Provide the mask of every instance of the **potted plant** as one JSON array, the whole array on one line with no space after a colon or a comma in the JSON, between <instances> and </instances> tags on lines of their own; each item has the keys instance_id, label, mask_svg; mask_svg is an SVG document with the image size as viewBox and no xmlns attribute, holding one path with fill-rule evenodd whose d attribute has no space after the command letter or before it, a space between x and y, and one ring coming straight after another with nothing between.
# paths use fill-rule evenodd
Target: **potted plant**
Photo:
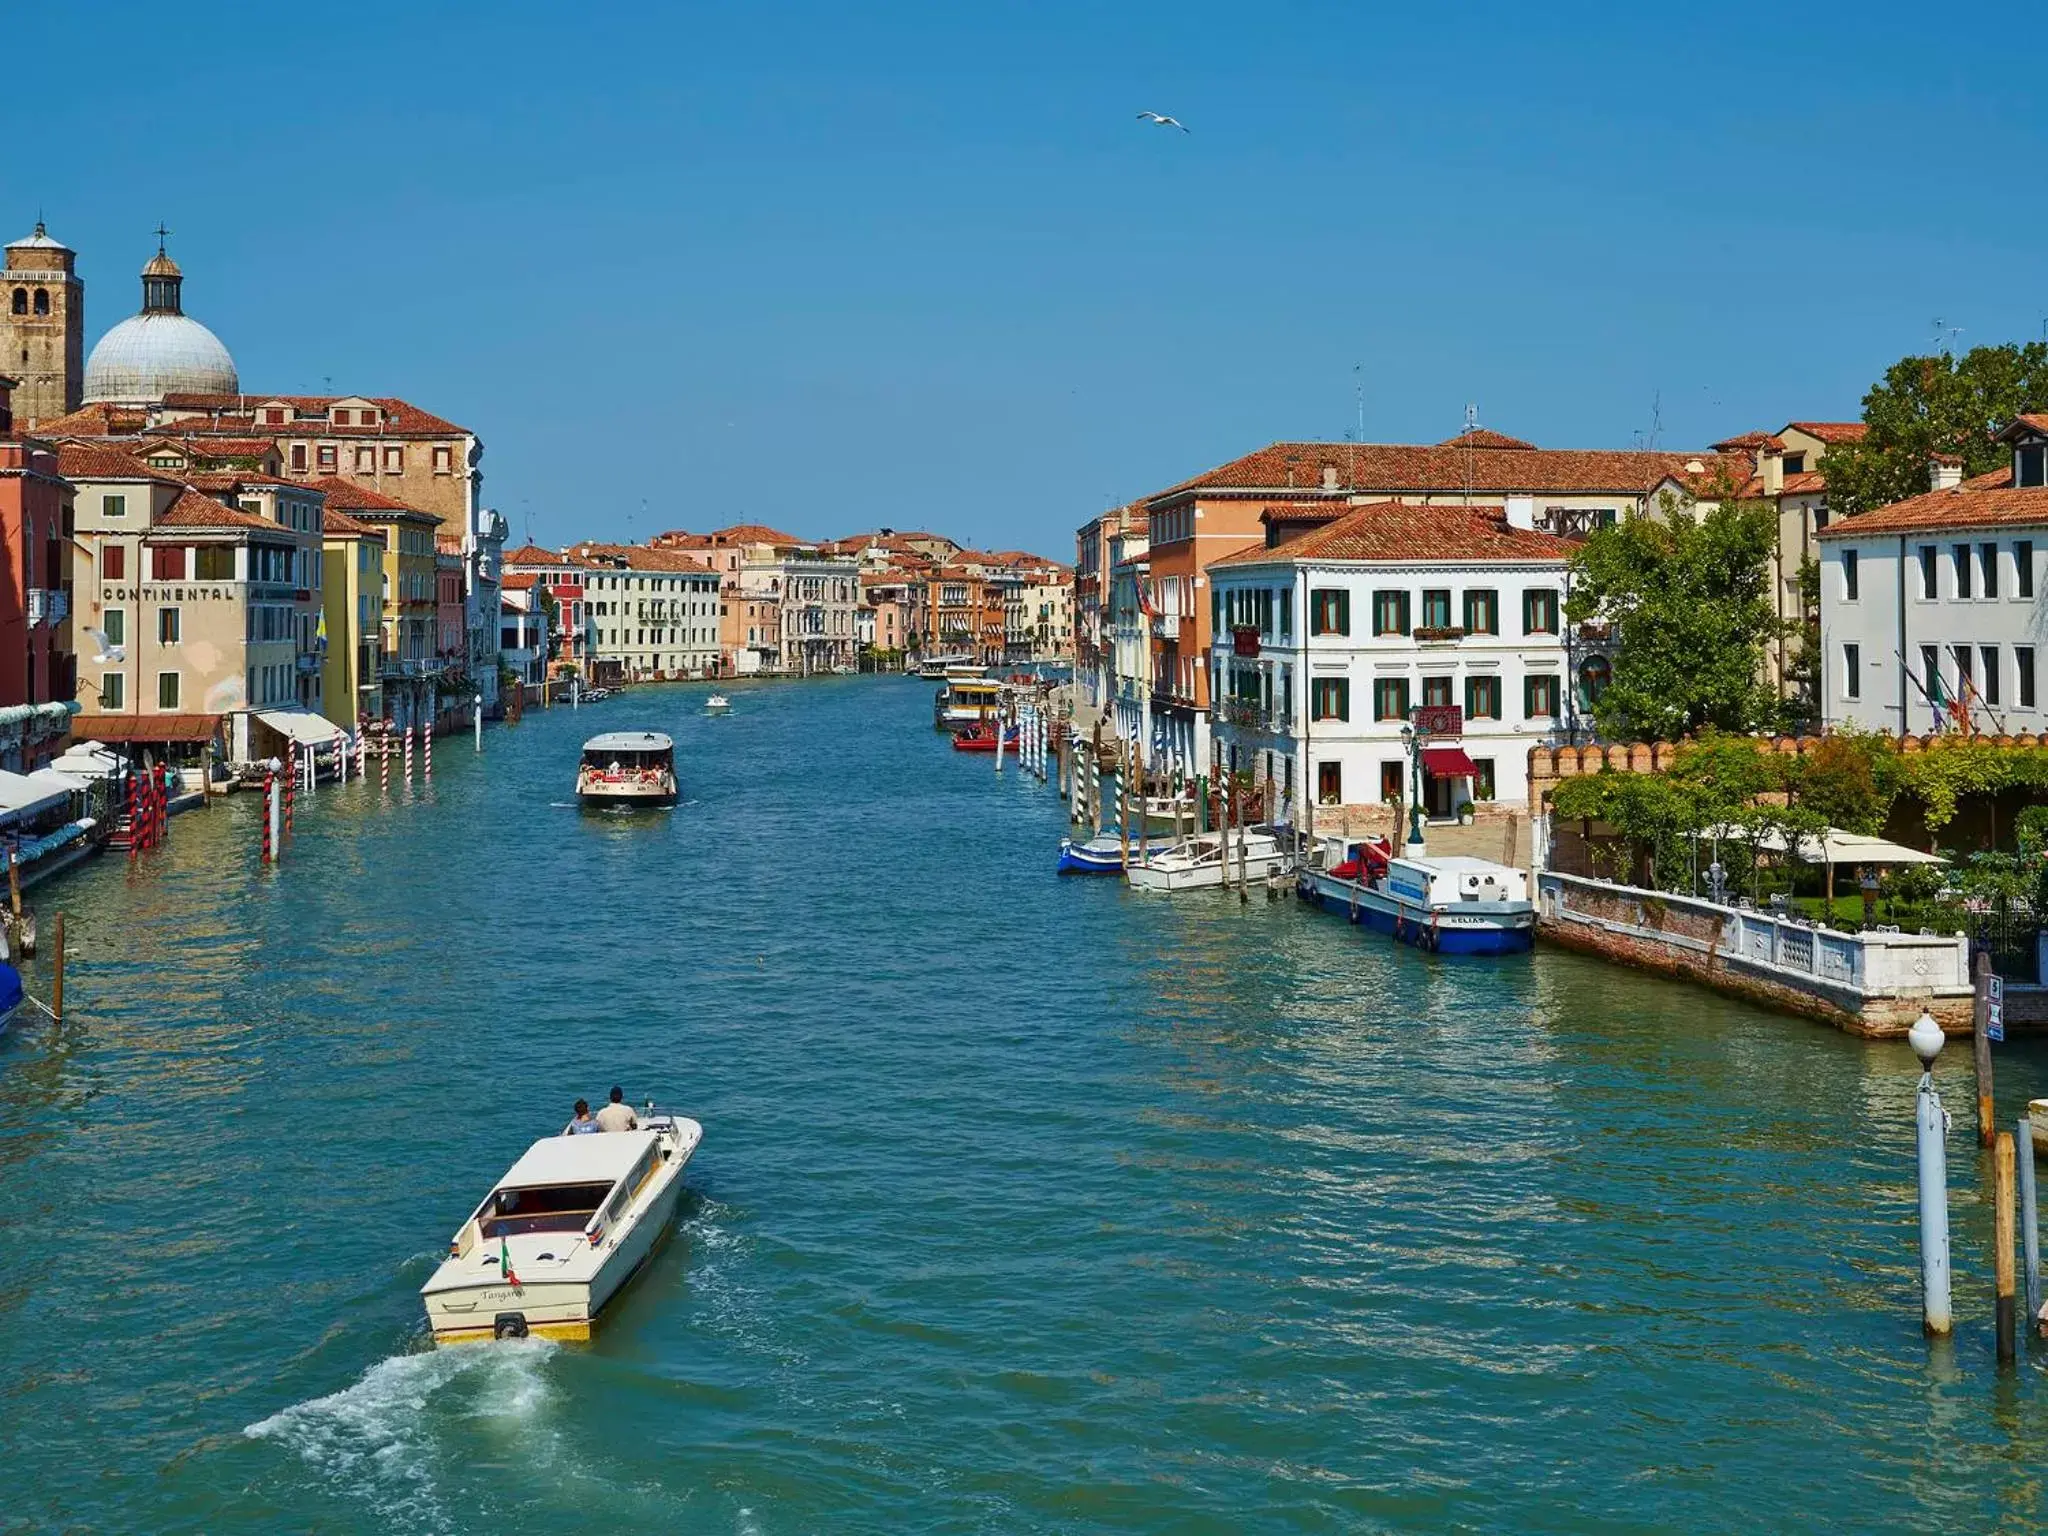
<instances>
[{"instance_id":1,"label":"potted plant","mask_svg":"<svg viewBox=\"0 0 2048 1536\"><path fill-rule=\"evenodd\" d=\"M1468 826L1473 824L1475 817L1475 808L1473 802L1468 799L1460 802L1455 809L1456 818L1460 825Z\"/></svg>"}]
</instances>

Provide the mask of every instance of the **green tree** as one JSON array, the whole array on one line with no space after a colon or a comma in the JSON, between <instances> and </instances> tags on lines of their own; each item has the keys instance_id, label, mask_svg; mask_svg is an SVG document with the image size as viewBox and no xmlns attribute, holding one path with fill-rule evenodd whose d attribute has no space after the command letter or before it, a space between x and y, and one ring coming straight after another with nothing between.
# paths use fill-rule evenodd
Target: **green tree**
<instances>
[{"instance_id":1,"label":"green tree","mask_svg":"<svg viewBox=\"0 0 2048 1536\"><path fill-rule=\"evenodd\" d=\"M1777 514L1769 502L1724 502L1697 519L1667 495L1658 515L1642 515L1595 532L1574 556L1568 619L1607 624L1616 641L1611 682L1591 708L1601 735L1613 740L1672 740L1711 727L1740 734L1772 723L1779 702L1760 680L1765 646L1778 625L1769 594L1769 560L1777 538Z\"/></svg>"},{"instance_id":2,"label":"green tree","mask_svg":"<svg viewBox=\"0 0 2048 1536\"><path fill-rule=\"evenodd\" d=\"M2048 344L2034 343L1976 347L1962 356L1905 357L1893 365L1863 399L1863 419L1869 430L1863 442L1830 447L1823 460L1830 513L1851 515L1927 491L1931 461L1937 454L1960 458L1967 476L1982 474L2005 463L2005 453L1992 438L2019 414L2048 408Z\"/></svg>"}]
</instances>

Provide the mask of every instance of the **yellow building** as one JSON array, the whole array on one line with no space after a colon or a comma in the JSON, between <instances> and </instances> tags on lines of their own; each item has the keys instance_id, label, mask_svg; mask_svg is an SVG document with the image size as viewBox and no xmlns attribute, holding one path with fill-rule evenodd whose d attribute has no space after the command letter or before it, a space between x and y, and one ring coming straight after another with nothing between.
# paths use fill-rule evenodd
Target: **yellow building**
<instances>
[{"instance_id":1,"label":"yellow building","mask_svg":"<svg viewBox=\"0 0 2048 1536\"><path fill-rule=\"evenodd\" d=\"M382 628L386 531L329 507L323 521L323 560L324 694L327 718L352 729L360 718L383 719Z\"/></svg>"},{"instance_id":2,"label":"yellow building","mask_svg":"<svg viewBox=\"0 0 2048 1536\"><path fill-rule=\"evenodd\" d=\"M384 537L380 651L383 717L398 727L423 725L435 715L438 677L445 664L438 652L436 533L443 519L364 486L336 478L314 482L326 495L328 508L381 532Z\"/></svg>"}]
</instances>

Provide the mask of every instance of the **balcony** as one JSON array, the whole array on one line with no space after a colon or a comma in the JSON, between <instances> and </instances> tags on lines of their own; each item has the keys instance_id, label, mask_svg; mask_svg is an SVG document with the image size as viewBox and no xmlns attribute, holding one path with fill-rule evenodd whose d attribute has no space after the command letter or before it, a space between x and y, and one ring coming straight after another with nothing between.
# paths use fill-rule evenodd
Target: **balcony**
<instances>
[{"instance_id":1,"label":"balcony","mask_svg":"<svg viewBox=\"0 0 2048 1536\"><path fill-rule=\"evenodd\" d=\"M1152 616L1152 632L1156 637L1171 640L1178 639L1180 632L1180 615L1176 613L1163 613Z\"/></svg>"},{"instance_id":2,"label":"balcony","mask_svg":"<svg viewBox=\"0 0 2048 1536\"><path fill-rule=\"evenodd\" d=\"M1419 626L1412 631L1412 638L1418 645L1451 644L1465 638L1468 632L1463 626Z\"/></svg>"},{"instance_id":3,"label":"balcony","mask_svg":"<svg viewBox=\"0 0 2048 1536\"><path fill-rule=\"evenodd\" d=\"M1218 723L1248 734L1283 737L1292 735L1292 725L1284 713L1268 708L1256 699L1231 697L1221 700L1214 714Z\"/></svg>"}]
</instances>

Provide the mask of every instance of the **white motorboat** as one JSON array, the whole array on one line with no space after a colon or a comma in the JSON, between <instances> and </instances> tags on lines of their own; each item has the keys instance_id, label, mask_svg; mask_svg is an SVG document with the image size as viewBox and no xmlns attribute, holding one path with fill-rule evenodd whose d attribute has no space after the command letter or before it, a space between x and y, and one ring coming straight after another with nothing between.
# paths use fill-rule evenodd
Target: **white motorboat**
<instances>
[{"instance_id":1,"label":"white motorboat","mask_svg":"<svg viewBox=\"0 0 2048 1536\"><path fill-rule=\"evenodd\" d=\"M705 706L706 712L712 714L721 714L729 712L731 707L730 700L722 694L713 694L706 699Z\"/></svg>"},{"instance_id":2,"label":"white motorboat","mask_svg":"<svg viewBox=\"0 0 2048 1536\"><path fill-rule=\"evenodd\" d=\"M584 742L575 790L582 805L594 807L657 807L674 805L678 795L673 743L663 732L607 732Z\"/></svg>"},{"instance_id":3,"label":"white motorboat","mask_svg":"<svg viewBox=\"0 0 2048 1536\"><path fill-rule=\"evenodd\" d=\"M1470 857L1395 856L1386 839L1321 838L1297 877L1298 895L1357 924L1373 927L1421 949L1448 954L1496 955L1530 950L1537 914L1528 892L1528 876L1520 869Z\"/></svg>"},{"instance_id":4,"label":"white motorboat","mask_svg":"<svg viewBox=\"0 0 2048 1536\"><path fill-rule=\"evenodd\" d=\"M698 1121L655 1112L650 1104L635 1131L556 1135L537 1141L515 1163L451 1240L449 1254L421 1291L437 1343L528 1336L586 1340L601 1311L653 1252L672 1221L683 1185L682 1170L702 1138Z\"/></svg>"},{"instance_id":5,"label":"white motorboat","mask_svg":"<svg viewBox=\"0 0 2048 1536\"><path fill-rule=\"evenodd\" d=\"M1133 889L1171 892L1218 887L1237 881L1241 870L1246 881L1262 881L1291 867L1291 857L1271 833L1248 829L1205 833L1153 852L1142 863L1134 862L1125 874Z\"/></svg>"}]
</instances>

